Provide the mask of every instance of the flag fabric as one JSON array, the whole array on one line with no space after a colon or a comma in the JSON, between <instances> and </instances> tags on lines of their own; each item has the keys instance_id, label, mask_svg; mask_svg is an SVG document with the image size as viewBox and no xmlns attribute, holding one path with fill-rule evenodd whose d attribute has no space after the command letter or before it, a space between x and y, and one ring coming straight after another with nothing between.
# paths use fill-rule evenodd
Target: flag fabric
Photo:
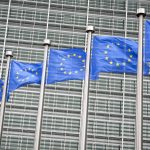
<instances>
[{"instance_id":1,"label":"flag fabric","mask_svg":"<svg viewBox=\"0 0 150 150\"><path fill-rule=\"evenodd\" d=\"M28 84L32 84L35 83L39 84L41 83L42 67L42 63L35 63L37 64L31 63L27 63L16 61L17 60L12 60L11 63L10 68L11 66L10 71L9 80L8 91L11 92L20 87L24 86Z\"/></svg>"},{"instance_id":2,"label":"flag fabric","mask_svg":"<svg viewBox=\"0 0 150 150\"><path fill-rule=\"evenodd\" d=\"M85 66L86 54L83 49L79 48L71 48L67 49L60 49L62 50L51 49L49 55L48 67L48 71L47 84L69 80L83 80L84 78L85 70Z\"/></svg>"},{"instance_id":3,"label":"flag fabric","mask_svg":"<svg viewBox=\"0 0 150 150\"><path fill-rule=\"evenodd\" d=\"M137 42L133 41L133 40L121 37L107 36L94 36L93 40L92 57L92 71L94 74L98 74L100 72L122 73L135 74L137 73L137 56L138 46ZM144 74L147 74L148 72L148 68L145 64L144 69Z\"/></svg>"},{"instance_id":4,"label":"flag fabric","mask_svg":"<svg viewBox=\"0 0 150 150\"><path fill-rule=\"evenodd\" d=\"M145 23L145 53L144 51L145 55L145 62L150 62L150 20L146 20Z\"/></svg>"},{"instance_id":5,"label":"flag fabric","mask_svg":"<svg viewBox=\"0 0 150 150\"><path fill-rule=\"evenodd\" d=\"M0 100L1 102L2 98L3 86L4 84L2 80L0 78Z\"/></svg>"},{"instance_id":6,"label":"flag fabric","mask_svg":"<svg viewBox=\"0 0 150 150\"><path fill-rule=\"evenodd\" d=\"M60 50L51 49L50 51L48 65L48 72L47 76L46 83L47 84L69 80L82 80L84 79L85 71L85 64L86 54L83 49L79 48L72 48L68 49L64 49ZM15 60L11 60L10 71L8 88L8 92L11 92L18 88L26 85L35 83L39 84L41 83L42 69L42 63L29 63L19 62Z\"/></svg>"}]
</instances>

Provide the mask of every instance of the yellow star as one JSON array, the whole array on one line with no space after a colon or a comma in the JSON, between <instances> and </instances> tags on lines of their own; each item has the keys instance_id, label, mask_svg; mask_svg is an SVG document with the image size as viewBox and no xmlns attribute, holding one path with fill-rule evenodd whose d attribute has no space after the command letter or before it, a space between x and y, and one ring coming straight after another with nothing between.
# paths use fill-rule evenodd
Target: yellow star
<instances>
[{"instance_id":1,"label":"yellow star","mask_svg":"<svg viewBox=\"0 0 150 150\"><path fill-rule=\"evenodd\" d=\"M78 58L81 58L81 56L78 56Z\"/></svg>"},{"instance_id":2,"label":"yellow star","mask_svg":"<svg viewBox=\"0 0 150 150\"><path fill-rule=\"evenodd\" d=\"M128 59L128 62L131 62L131 59Z\"/></svg>"},{"instance_id":3,"label":"yellow star","mask_svg":"<svg viewBox=\"0 0 150 150\"><path fill-rule=\"evenodd\" d=\"M76 56L76 54L73 54L73 56Z\"/></svg>"},{"instance_id":4,"label":"yellow star","mask_svg":"<svg viewBox=\"0 0 150 150\"><path fill-rule=\"evenodd\" d=\"M76 75L78 72L79 71L75 71Z\"/></svg>"},{"instance_id":5,"label":"yellow star","mask_svg":"<svg viewBox=\"0 0 150 150\"><path fill-rule=\"evenodd\" d=\"M120 64L118 63L116 63L116 66L120 66Z\"/></svg>"},{"instance_id":6,"label":"yellow star","mask_svg":"<svg viewBox=\"0 0 150 150\"><path fill-rule=\"evenodd\" d=\"M38 75L38 72L36 72L36 75Z\"/></svg>"},{"instance_id":7,"label":"yellow star","mask_svg":"<svg viewBox=\"0 0 150 150\"><path fill-rule=\"evenodd\" d=\"M128 49L128 52L131 52L131 49Z\"/></svg>"},{"instance_id":8,"label":"yellow star","mask_svg":"<svg viewBox=\"0 0 150 150\"><path fill-rule=\"evenodd\" d=\"M85 62L85 60L82 60L82 62Z\"/></svg>"},{"instance_id":9,"label":"yellow star","mask_svg":"<svg viewBox=\"0 0 150 150\"><path fill-rule=\"evenodd\" d=\"M110 62L111 66L113 63L111 60Z\"/></svg>"},{"instance_id":10,"label":"yellow star","mask_svg":"<svg viewBox=\"0 0 150 150\"><path fill-rule=\"evenodd\" d=\"M105 60L108 60L109 58L110 57L105 57Z\"/></svg>"},{"instance_id":11,"label":"yellow star","mask_svg":"<svg viewBox=\"0 0 150 150\"><path fill-rule=\"evenodd\" d=\"M68 58L70 58L70 55L67 55Z\"/></svg>"},{"instance_id":12,"label":"yellow star","mask_svg":"<svg viewBox=\"0 0 150 150\"><path fill-rule=\"evenodd\" d=\"M63 69L65 68L60 68L61 71L65 70Z\"/></svg>"},{"instance_id":13,"label":"yellow star","mask_svg":"<svg viewBox=\"0 0 150 150\"><path fill-rule=\"evenodd\" d=\"M104 50L104 54L107 54L109 52L105 51Z\"/></svg>"},{"instance_id":14,"label":"yellow star","mask_svg":"<svg viewBox=\"0 0 150 150\"><path fill-rule=\"evenodd\" d=\"M70 71L69 74L70 75L73 73Z\"/></svg>"},{"instance_id":15,"label":"yellow star","mask_svg":"<svg viewBox=\"0 0 150 150\"><path fill-rule=\"evenodd\" d=\"M66 70L65 72L64 70L64 74L67 74Z\"/></svg>"},{"instance_id":16,"label":"yellow star","mask_svg":"<svg viewBox=\"0 0 150 150\"><path fill-rule=\"evenodd\" d=\"M125 62L121 63L124 65L122 66L126 66L126 63Z\"/></svg>"},{"instance_id":17,"label":"yellow star","mask_svg":"<svg viewBox=\"0 0 150 150\"><path fill-rule=\"evenodd\" d=\"M106 48L110 48L110 45L107 45Z\"/></svg>"},{"instance_id":18,"label":"yellow star","mask_svg":"<svg viewBox=\"0 0 150 150\"><path fill-rule=\"evenodd\" d=\"M134 57L132 56L134 55L130 55L130 58Z\"/></svg>"}]
</instances>

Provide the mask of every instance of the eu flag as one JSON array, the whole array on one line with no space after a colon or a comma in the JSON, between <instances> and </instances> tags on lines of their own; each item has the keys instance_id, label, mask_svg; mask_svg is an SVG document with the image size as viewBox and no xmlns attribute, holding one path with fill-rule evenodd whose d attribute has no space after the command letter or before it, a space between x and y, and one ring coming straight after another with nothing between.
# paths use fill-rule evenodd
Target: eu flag
<instances>
[{"instance_id":1,"label":"eu flag","mask_svg":"<svg viewBox=\"0 0 150 150\"><path fill-rule=\"evenodd\" d=\"M98 74L99 72L103 72L122 73L128 73L135 74L137 71L137 55L138 45L135 41L121 37L105 36L94 36L93 40L92 59L92 70L94 74Z\"/></svg>"},{"instance_id":2,"label":"eu flag","mask_svg":"<svg viewBox=\"0 0 150 150\"><path fill-rule=\"evenodd\" d=\"M11 92L20 87L24 86L28 84L37 83L39 84L41 82L42 68L42 63L35 63L37 64L32 63L28 63L20 62L13 60L11 62L11 66L9 80L9 85L8 89L10 89L7 91Z\"/></svg>"},{"instance_id":3,"label":"eu flag","mask_svg":"<svg viewBox=\"0 0 150 150\"><path fill-rule=\"evenodd\" d=\"M2 80L0 78L0 100L1 102L2 98L3 86L4 84Z\"/></svg>"},{"instance_id":4,"label":"eu flag","mask_svg":"<svg viewBox=\"0 0 150 150\"><path fill-rule=\"evenodd\" d=\"M70 48L69 49L65 49L59 50L52 49L50 50L48 66L48 73L47 82L48 84L62 81L69 80L82 80L84 79L85 67L85 63L86 55L82 48Z\"/></svg>"},{"instance_id":5,"label":"eu flag","mask_svg":"<svg viewBox=\"0 0 150 150\"><path fill-rule=\"evenodd\" d=\"M150 21L148 20L146 20L145 23L145 60L146 62L150 62Z\"/></svg>"}]
</instances>

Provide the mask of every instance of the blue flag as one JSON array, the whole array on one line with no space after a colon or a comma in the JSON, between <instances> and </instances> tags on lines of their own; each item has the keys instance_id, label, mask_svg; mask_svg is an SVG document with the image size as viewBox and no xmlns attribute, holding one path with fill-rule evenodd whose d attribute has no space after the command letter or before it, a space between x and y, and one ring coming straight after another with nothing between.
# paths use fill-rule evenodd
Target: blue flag
<instances>
[{"instance_id":1,"label":"blue flag","mask_svg":"<svg viewBox=\"0 0 150 150\"><path fill-rule=\"evenodd\" d=\"M4 84L2 80L0 78L0 100L1 102L2 98L3 86Z\"/></svg>"},{"instance_id":2,"label":"blue flag","mask_svg":"<svg viewBox=\"0 0 150 150\"><path fill-rule=\"evenodd\" d=\"M138 46L137 42L134 41L129 39L126 39L122 37L104 36L95 36L93 40L92 59L92 71L94 74L98 74L100 72L105 72L120 73L124 73L135 74L137 71L137 54ZM145 75L147 73L147 69L149 68L146 67L145 71Z\"/></svg>"},{"instance_id":3,"label":"blue flag","mask_svg":"<svg viewBox=\"0 0 150 150\"><path fill-rule=\"evenodd\" d=\"M148 20L146 20L145 23L145 60L146 62L150 62L150 21Z\"/></svg>"},{"instance_id":4,"label":"blue flag","mask_svg":"<svg viewBox=\"0 0 150 150\"><path fill-rule=\"evenodd\" d=\"M86 53L82 50L84 49L78 48L69 48L71 49L66 49L58 50L52 49L50 50L48 66L48 73L47 82L48 84L52 83L59 82L67 80L82 80L84 79L85 69L85 65Z\"/></svg>"},{"instance_id":5,"label":"blue flag","mask_svg":"<svg viewBox=\"0 0 150 150\"><path fill-rule=\"evenodd\" d=\"M42 67L42 63L35 63L37 64L32 63L28 63L20 62L13 60L11 62L11 66L10 73L8 91L11 92L20 87L27 85L27 84L38 83L38 84L41 83Z\"/></svg>"}]
</instances>

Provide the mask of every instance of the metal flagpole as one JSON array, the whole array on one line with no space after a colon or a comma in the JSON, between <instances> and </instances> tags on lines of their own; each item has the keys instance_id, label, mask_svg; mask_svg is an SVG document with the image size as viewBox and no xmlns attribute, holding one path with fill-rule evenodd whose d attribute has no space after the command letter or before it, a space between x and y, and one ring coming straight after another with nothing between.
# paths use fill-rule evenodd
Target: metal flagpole
<instances>
[{"instance_id":1,"label":"metal flagpole","mask_svg":"<svg viewBox=\"0 0 150 150\"><path fill-rule=\"evenodd\" d=\"M5 54L7 58L7 64L5 78L4 86L3 91L1 104L0 117L0 146L1 144L2 138L3 126L4 118L5 108L6 102L7 92L7 88L9 75L10 65L11 57L13 57L12 51L6 51L6 54Z\"/></svg>"},{"instance_id":2,"label":"metal flagpole","mask_svg":"<svg viewBox=\"0 0 150 150\"><path fill-rule=\"evenodd\" d=\"M39 101L38 112L36 126L35 136L34 143L34 150L39 150L40 148L40 142L41 134L42 118L43 113L44 99L45 83L46 74L47 64L48 51L50 44L50 40L46 39L45 38L44 43L45 48L44 55L43 65L42 74L41 84L40 91L40 97Z\"/></svg>"},{"instance_id":3,"label":"metal flagpole","mask_svg":"<svg viewBox=\"0 0 150 150\"><path fill-rule=\"evenodd\" d=\"M89 83L90 71L90 67L91 51L91 45L92 33L94 33L94 27L92 26L87 26L87 27L86 31L88 35L87 36L88 40L87 38L87 47L86 64L86 69L85 76L84 87L83 96L83 100L81 108L81 120L80 133L79 146L79 150L86 150L86 142L87 132L87 128L88 112L88 108L89 92Z\"/></svg>"},{"instance_id":4,"label":"metal flagpole","mask_svg":"<svg viewBox=\"0 0 150 150\"><path fill-rule=\"evenodd\" d=\"M126 88L125 90L126 82L126 74L124 71L123 78L124 76L123 81L123 93L122 108L122 137L121 150L125 149L124 148L124 131L125 117L124 119L125 115L125 94L126 90L125 92ZM125 40L127 37L127 31L128 17L128 0L126 0L126 6L125 4L126 8L126 13L125 18L126 16L125 21L125 28L124 26L125 30Z\"/></svg>"},{"instance_id":5,"label":"metal flagpole","mask_svg":"<svg viewBox=\"0 0 150 150\"><path fill-rule=\"evenodd\" d=\"M135 139L135 150L142 150L143 148L143 141L142 143L143 139L142 135L143 129L143 20L146 15L145 10L144 8L139 8L137 11L137 16L139 19L139 27L138 44L138 58L137 75L137 85L136 102L136 122Z\"/></svg>"}]
</instances>

